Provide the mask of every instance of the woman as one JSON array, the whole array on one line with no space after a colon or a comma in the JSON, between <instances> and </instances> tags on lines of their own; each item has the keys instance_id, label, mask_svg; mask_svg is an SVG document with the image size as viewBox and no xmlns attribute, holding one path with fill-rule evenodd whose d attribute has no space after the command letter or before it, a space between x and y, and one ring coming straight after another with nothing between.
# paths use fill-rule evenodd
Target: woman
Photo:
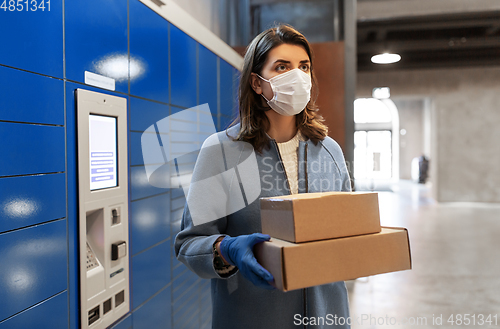
<instances>
[{"instance_id":1,"label":"woman","mask_svg":"<svg viewBox=\"0 0 500 329\"><path fill-rule=\"evenodd\" d=\"M311 48L304 36L287 24L263 31L247 46L239 89L239 116L227 130L212 135L204 142L195 166L183 216L181 230L175 240L176 257L200 277L211 279L213 309L212 322L213 328L257 328L261 329L292 328L314 322L335 327L334 318L343 317L345 321L349 316L348 295L344 281L284 293L274 288L272 275L257 262L253 254L253 245L271 239L261 232L259 197L329 191L351 191L350 181L342 151L337 143L327 135L327 127L323 124L314 102L317 96ZM237 197L245 201L244 206L237 206ZM235 149L242 151L234 156L229 153ZM252 155L245 149L245 145L251 147ZM219 177L217 182L208 178ZM349 328L348 324L337 327Z\"/></svg>"}]
</instances>

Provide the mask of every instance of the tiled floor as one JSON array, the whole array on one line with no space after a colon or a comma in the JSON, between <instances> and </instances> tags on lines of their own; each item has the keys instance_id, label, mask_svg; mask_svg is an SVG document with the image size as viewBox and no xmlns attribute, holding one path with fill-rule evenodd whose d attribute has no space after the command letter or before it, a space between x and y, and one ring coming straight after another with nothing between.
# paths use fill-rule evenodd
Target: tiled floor
<instances>
[{"instance_id":1,"label":"tiled floor","mask_svg":"<svg viewBox=\"0 0 500 329\"><path fill-rule=\"evenodd\" d=\"M379 192L381 223L385 226L402 226L408 228L412 255L412 270L403 271L357 279L348 283L351 311L352 329L367 328L500 328L500 204L445 203L439 204L430 199L430 190L426 186L402 180L391 192ZM455 320L462 318L461 326L447 322L452 314ZM486 323L487 317L491 313L491 323ZM442 315L442 325L437 321ZM405 321L411 324L398 324ZM471 322L466 326L467 318ZM481 326L481 319L485 320Z\"/></svg>"}]
</instances>

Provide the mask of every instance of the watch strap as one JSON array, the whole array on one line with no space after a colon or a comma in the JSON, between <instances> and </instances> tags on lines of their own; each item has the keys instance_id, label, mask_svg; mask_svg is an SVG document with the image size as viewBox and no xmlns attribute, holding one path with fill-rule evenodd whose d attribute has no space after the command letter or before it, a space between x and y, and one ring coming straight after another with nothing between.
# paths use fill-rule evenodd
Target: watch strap
<instances>
[{"instance_id":1,"label":"watch strap","mask_svg":"<svg viewBox=\"0 0 500 329\"><path fill-rule=\"evenodd\" d=\"M214 260L213 258L214 268L217 270L224 270L228 269L232 267L232 265L228 264L227 266L224 261L224 260L220 254L217 250L216 245L218 241L219 243L219 239L217 239L215 243L213 245L213 250Z\"/></svg>"}]
</instances>

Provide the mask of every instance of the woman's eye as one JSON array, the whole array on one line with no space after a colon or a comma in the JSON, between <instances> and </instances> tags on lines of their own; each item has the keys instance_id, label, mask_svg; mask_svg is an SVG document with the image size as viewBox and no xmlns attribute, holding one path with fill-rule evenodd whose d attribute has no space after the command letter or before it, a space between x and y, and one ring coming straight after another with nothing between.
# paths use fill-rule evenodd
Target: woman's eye
<instances>
[{"instance_id":1,"label":"woman's eye","mask_svg":"<svg viewBox=\"0 0 500 329\"><path fill-rule=\"evenodd\" d=\"M304 69L302 70L307 72L309 70L309 66L307 65L302 65L301 68Z\"/></svg>"},{"instance_id":2,"label":"woman's eye","mask_svg":"<svg viewBox=\"0 0 500 329\"><path fill-rule=\"evenodd\" d=\"M280 65L276 67L276 71L282 71L286 69L286 66L284 65Z\"/></svg>"}]
</instances>

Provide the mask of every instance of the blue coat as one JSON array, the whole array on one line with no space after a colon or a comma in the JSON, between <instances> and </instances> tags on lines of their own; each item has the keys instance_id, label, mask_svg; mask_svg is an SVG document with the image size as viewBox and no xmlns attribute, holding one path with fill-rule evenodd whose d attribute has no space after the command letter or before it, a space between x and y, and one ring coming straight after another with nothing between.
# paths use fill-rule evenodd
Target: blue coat
<instances>
[{"instance_id":1,"label":"blue coat","mask_svg":"<svg viewBox=\"0 0 500 329\"><path fill-rule=\"evenodd\" d=\"M350 328L350 325L325 325L333 323L335 315L346 320L349 316L348 292L344 281L291 291L268 290L256 287L238 272L224 279L215 270L213 264L213 245L217 238L224 235L235 236L261 232L260 203L258 198L242 209L213 221L199 225L194 225L187 205L192 191L189 191L184 209L181 228L175 239L175 249L176 257L201 278L211 279L212 308L212 327L219 329L237 328L242 329L256 329L301 328L304 322L326 324L312 327L317 328ZM299 166L298 171L299 193L334 191L351 191L350 180L341 148L332 138L327 137L316 145L310 140L299 142L298 159ZM264 148L261 154L255 152L261 180L261 190L260 197L265 197L290 194L284 170L275 139L270 139L270 149ZM201 148L193 173L192 182L205 175L223 171L227 163L208 148ZM225 130L212 135L204 141L204 145L213 141L230 142ZM240 123L228 129L228 134L235 137L239 129Z\"/></svg>"}]
</instances>

